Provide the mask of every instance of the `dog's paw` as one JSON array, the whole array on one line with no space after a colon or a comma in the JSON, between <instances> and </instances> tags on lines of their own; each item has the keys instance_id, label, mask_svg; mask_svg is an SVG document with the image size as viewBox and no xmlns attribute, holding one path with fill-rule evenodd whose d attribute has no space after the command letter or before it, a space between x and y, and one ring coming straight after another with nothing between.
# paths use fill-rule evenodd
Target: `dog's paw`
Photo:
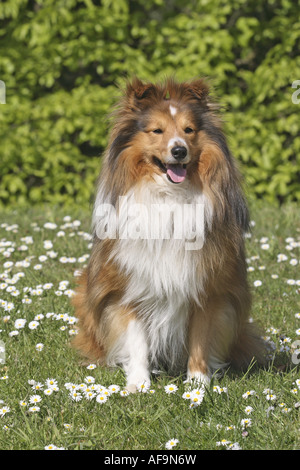
<instances>
[{"instance_id":1,"label":"dog's paw","mask_svg":"<svg viewBox=\"0 0 300 470\"><path fill-rule=\"evenodd\" d=\"M137 391L137 385L133 384L127 384L125 388L129 393L136 393Z\"/></svg>"},{"instance_id":2,"label":"dog's paw","mask_svg":"<svg viewBox=\"0 0 300 470\"><path fill-rule=\"evenodd\" d=\"M150 387L150 378L139 378L134 377L130 376L132 377L128 377L126 387L125 387L127 391L131 393L135 393L138 391L145 391L149 389Z\"/></svg>"},{"instance_id":3,"label":"dog's paw","mask_svg":"<svg viewBox=\"0 0 300 470\"><path fill-rule=\"evenodd\" d=\"M206 374L201 373L203 372L198 371L191 373L189 370L187 374L187 380L184 382L187 383L197 386L208 386L210 382L211 378L210 375Z\"/></svg>"}]
</instances>

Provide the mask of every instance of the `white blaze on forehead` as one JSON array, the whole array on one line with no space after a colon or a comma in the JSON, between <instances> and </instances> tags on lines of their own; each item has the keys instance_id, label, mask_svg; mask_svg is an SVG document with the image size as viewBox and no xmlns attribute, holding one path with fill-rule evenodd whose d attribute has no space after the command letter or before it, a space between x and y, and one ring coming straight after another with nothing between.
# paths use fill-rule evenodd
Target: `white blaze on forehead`
<instances>
[{"instance_id":1,"label":"white blaze on forehead","mask_svg":"<svg viewBox=\"0 0 300 470\"><path fill-rule=\"evenodd\" d=\"M175 106L170 105L169 107L171 115L174 116L175 116L175 115L177 112L177 108L173 107Z\"/></svg>"}]
</instances>

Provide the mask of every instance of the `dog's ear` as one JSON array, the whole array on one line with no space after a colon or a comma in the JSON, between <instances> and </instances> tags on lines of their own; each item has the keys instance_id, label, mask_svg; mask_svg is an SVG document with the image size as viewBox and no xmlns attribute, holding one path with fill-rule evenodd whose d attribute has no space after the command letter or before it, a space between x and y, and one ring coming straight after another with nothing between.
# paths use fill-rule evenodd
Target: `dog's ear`
<instances>
[{"instance_id":1,"label":"dog's ear","mask_svg":"<svg viewBox=\"0 0 300 470\"><path fill-rule=\"evenodd\" d=\"M195 99L199 100L205 104L208 100L209 91L209 87L207 83L202 79L197 79L192 81L187 84L187 89L190 95Z\"/></svg>"},{"instance_id":2,"label":"dog's ear","mask_svg":"<svg viewBox=\"0 0 300 470\"><path fill-rule=\"evenodd\" d=\"M150 97L155 91L155 87L153 84L149 83L145 83L136 77L132 80L132 81L127 84L126 93L127 100L132 102L133 101L139 102L146 98Z\"/></svg>"}]
</instances>

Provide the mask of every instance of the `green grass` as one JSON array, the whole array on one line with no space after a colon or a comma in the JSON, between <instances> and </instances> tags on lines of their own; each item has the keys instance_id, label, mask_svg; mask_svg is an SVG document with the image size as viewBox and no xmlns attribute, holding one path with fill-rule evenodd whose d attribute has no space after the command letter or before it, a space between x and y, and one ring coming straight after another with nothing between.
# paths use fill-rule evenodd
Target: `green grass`
<instances>
[{"instance_id":1,"label":"green grass","mask_svg":"<svg viewBox=\"0 0 300 470\"><path fill-rule=\"evenodd\" d=\"M290 264L291 258L299 261L299 243L300 239L299 210L291 205L279 209L255 205L252 211L252 218L255 222L251 238L247 239L247 253L250 268L249 277L254 293L253 318L259 322L274 343L274 360L266 369L259 369L255 364L245 373L236 373L227 369L223 377L215 378L200 406L190 409L188 401L181 397L185 390L184 377L171 377L165 374L159 376L150 384L155 393L138 393L123 397L118 393L113 394L102 404L84 398L77 403L71 399L64 383L82 384L87 376L93 376L96 384L125 386L124 373L119 369L112 371L98 367L92 370L82 366L76 352L69 345L73 325L64 317L59 319L55 315L68 313L70 318L74 315L69 296L62 291L62 296L57 294L61 281L69 281L68 288L74 289L76 281L74 271L83 266L90 249L88 236L91 212L77 209L67 210L46 207L0 213L0 285L0 298L4 301L0 311L0 339L5 348L5 363L0 366L0 410L8 406L10 411L0 417L0 449L44 449L48 444L71 449L164 450L166 442L173 438L179 439L176 450L225 449L217 443L223 440L237 442L242 449L299 449L299 409L297 405L300 401L299 367L292 358L291 344L299 339L300 319L294 316L300 311L299 265ZM28 381L34 380L43 384L49 378L56 378L59 389L47 397L42 391L33 391ZM47 253L43 243L50 239L57 256L41 262L38 257ZM38 412L30 412L30 397L38 393L42 398ZM54 286L37 294L22 291L25 287L33 289L50 282ZM25 327L18 330L19 335L11 336L17 318L26 319ZM29 324L39 313L44 315L36 329L30 329ZM178 389L174 394L166 394L164 387L171 383L177 384ZM273 390L276 400L268 401L263 391L268 388ZM19 272L25 273L14 285L6 282ZM241 419L251 418L251 426L242 430ZM15 296L4 287L5 282L20 293ZM268 237L269 249L262 249L262 237ZM17 262L29 258L29 267L18 266ZM227 392L218 393L213 389L216 385L227 388ZM242 394L253 389L257 393L245 399ZM282 252L288 259L279 263L276 256ZM14 303L14 308L6 312L5 301ZM290 236L298 245L288 250ZM57 227L52 229L43 226L48 222L55 223ZM26 296L33 301L29 305L21 302ZM249 416L245 411L247 405L254 409ZM42 351L35 350L39 342L45 346ZM68 215L72 219L68 226L63 218ZM69 258L67 264L60 261L62 256ZM27 401L27 406L20 407L20 400ZM261 280L261 286L253 287L256 280ZM33 269L38 264L42 264L42 270ZM58 236L59 230L64 230L65 236ZM27 251L20 250L23 244L27 246ZM72 224L79 219L81 226ZM6 257L8 249L12 249L10 256ZM32 244L24 237L32 237ZM291 279L299 283L286 283ZM11 267L4 263L13 262ZM48 318L48 312L55 314Z\"/></svg>"}]
</instances>

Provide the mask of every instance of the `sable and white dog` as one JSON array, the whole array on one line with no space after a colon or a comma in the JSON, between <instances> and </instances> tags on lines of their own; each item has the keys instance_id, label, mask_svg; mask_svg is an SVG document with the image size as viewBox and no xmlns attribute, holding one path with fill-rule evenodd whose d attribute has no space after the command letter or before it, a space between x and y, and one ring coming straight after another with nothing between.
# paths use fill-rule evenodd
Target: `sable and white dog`
<instances>
[{"instance_id":1,"label":"sable and white dog","mask_svg":"<svg viewBox=\"0 0 300 470\"><path fill-rule=\"evenodd\" d=\"M217 106L210 101L208 85L201 79L182 83L168 80L163 84L156 85L135 79L128 84L123 97L114 114L114 123L100 174L94 209L94 241L89 263L82 275L74 302L79 322L79 332L75 339L75 345L88 359L104 365L120 365L125 369L128 387L149 381L151 368L161 366L175 372L186 370L188 379L196 379L207 384L213 371L231 362L239 366L248 364L254 356L260 357L262 342L249 318L251 298L247 282L244 246L244 234L248 229L248 213L240 184L240 177L227 145L217 112Z\"/></svg>"}]
</instances>

